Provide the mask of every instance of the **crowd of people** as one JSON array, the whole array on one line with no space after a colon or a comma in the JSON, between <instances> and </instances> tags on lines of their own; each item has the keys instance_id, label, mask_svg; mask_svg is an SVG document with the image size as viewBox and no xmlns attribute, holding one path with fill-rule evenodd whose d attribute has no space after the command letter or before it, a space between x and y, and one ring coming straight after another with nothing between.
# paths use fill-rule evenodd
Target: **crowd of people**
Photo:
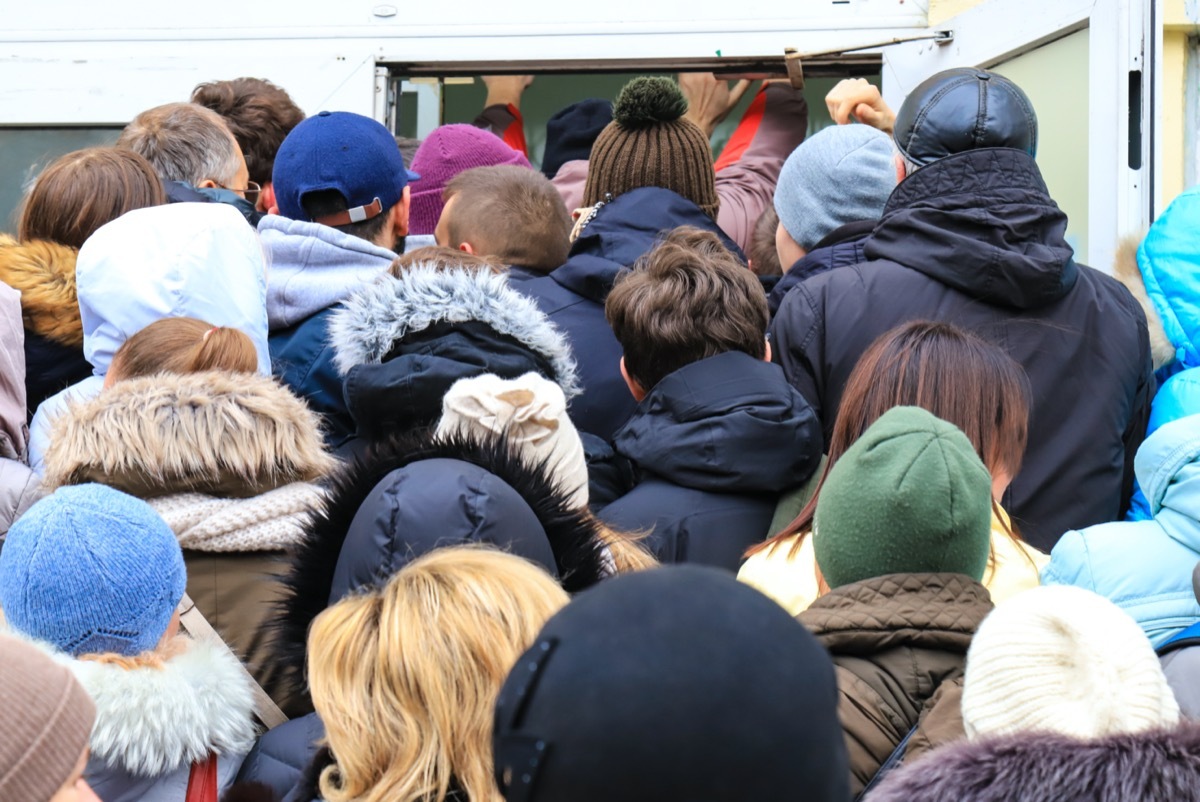
<instances>
[{"instance_id":1,"label":"crowd of people","mask_svg":"<svg viewBox=\"0 0 1200 802\"><path fill-rule=\"evenodd\" d=\"M1109 271L1078 263L1037 163L1038 118L1023 90L999 74L963 67L930 76L894 112L867 80L845 79L825 99L835 124L809 136L805 97L786 80L764 81L715 161L709 138L751 86L703 74L632 79L613 100L582 99L550 119L540 171L529 161L520 106L529 76L490 76L480 117L411 142L364 116L333 110L306 116L280 87L256 78L216 81L134 118L114 145L68 153L46 167L27 191L12 236L0 235L0 797L2 802L555 802L783 798L830 802L1200 800L1200 373L1200 189L1183 193Z\"/></svg>"}]
</instances>

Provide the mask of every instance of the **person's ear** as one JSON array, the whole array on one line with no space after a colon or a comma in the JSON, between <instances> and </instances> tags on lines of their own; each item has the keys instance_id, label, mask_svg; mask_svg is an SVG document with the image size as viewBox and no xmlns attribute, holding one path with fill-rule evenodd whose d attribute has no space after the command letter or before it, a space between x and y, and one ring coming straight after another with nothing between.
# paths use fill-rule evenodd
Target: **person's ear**
<instances>
[{"instance_id":1,"label":"person's ear","mask_svg":"<svg viewBox=\"0 0 1200 802\"><path fill-rule=\"evenodd\" d=\"M907 170L903 158L898 153L894 153L894 160L897 179L897 183L902 182L906 177Z\"/></svg>"},{"instance_id":2,"label":"person's ear","mask_svg":"<svg viewBox=\"0 0 1200 802\"><path fill-rule=\"evenodd\" d=\"M771 344L768 338L765 342L765 348L764 361L771 362L772 358L772 353Z\"/></svg>"},{"instance_id":3,"label":"person's ear","mask_svg":"<svg viewBox=\"0 0 1200 802\"><path fill-rule=\"evenodd\" d=\"M646 392L639 382L631 377L627 370L624 357L620 359L620 368L621 374L627 385L627 386L635 400L640 403L646 396Z\"/></svg>"},{"instance_id":4,"label":"person's ear","mask_svg":"<svg viewBox=\"0 0 1200 802\"><path fill-rule=\"evenodd\" d=\"M402 237L407 236L409 232L410 206L411 200L409 187L406 185L403 191L401 200L393 207L392 214L392 224L397 237Z\"/></svg>"},{"instance_id":5,"label":"person's ear","mask_svg":"<svg viewBox=\"0 0 1200 802\"><path fill-rule=\"evenodd\" d=\"M472 255L476 255L474 247L468 242L464 242L459 244L458 249L462 252Z\"/></svg>"},{"instance_id":6,"label":"person's ear","mask_svg":"<svg viewBox=\"0 0 1200 802\"><path fill-rule=\"evenodd\" d=\"M256 205L257 210L272 214L277 214L277 208L276 199L272 183L267 183L261 188Z\"/></svg>"},{"instance_id":7,"label":"person's ear","mask_svg":"<svg viewBox=\"0 0 1200 802\"><path fill-rule=\"evenodd\" d=\"M195 186L198 188L218 188L218 183L210 179L204 179Z\"/></svg>"}]
</instances>

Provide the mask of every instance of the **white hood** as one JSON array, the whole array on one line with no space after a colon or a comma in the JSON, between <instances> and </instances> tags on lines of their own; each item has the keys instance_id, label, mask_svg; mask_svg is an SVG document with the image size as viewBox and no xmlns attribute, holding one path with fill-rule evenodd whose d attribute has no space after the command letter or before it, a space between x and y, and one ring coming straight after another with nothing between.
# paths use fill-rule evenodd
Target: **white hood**
<instances>
[{"instance_id":1,"label":"white hood","mask_svg":"<svg viewBox=\"0 0 1200 802\"><path fill-rule=\"evenodd\" d=\"M193 317L215 325L239 328L251 338L258 352L260 373L270 375L266 305L266 268L263 249L255 232L232 206L216 203L180 203L132 211L100 228L83 244L76 265L77 290L84 333L84 354L98 376L105 376L114 354L127 338L155 320L171 317Z\"/></svg>"}]
</instances>

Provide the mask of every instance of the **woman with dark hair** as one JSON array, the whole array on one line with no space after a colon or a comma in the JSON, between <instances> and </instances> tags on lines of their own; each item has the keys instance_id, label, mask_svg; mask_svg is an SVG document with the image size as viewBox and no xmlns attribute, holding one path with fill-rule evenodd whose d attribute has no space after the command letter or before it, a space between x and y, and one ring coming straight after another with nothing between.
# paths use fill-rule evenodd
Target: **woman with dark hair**
<instances>
[{"instance_id":1,"label":"woman with dark hair","mask_svg":"<svg viewBox=\"0 0 1200 802\"><path fill-rule=\"evenodd\" d=\"M815 491L791 522L770 539L750 549L738 578L775 598L795 615L806 609L821 593L810 536L821 483L845 451L884 413L895 406L920 406L964 432L993 478L993 533L989 563L983 582L996 602L1038 585L1038 573L1049 557L1022 541L1000 503L1018 470L1026 447L1030 401L1029 382L1020 366L1001 349L952 324L916 320L896 328L877 339L858 362L847 383L828 448L826 463ZM784 497L781 508L796 499Z\"/></svg>"},{"instance_id":2,"label":"woman with dark hair","mask_svg":"<svg viewBox=\"0 0 1200 802\"><path fill-rule=\"evenodd\" d=\"M16 239L0 233L0 281L21 292L25 334L27 412L30 417L44 399L92 374L92 367L83 356L83 332L76 292L75 265L78 249L98 228L132 210L166 203L163 185L148 161L133 151L108 147L95 147L69 153L52 162L38 177L22 205Z\"/></svg>"}]
</instances>

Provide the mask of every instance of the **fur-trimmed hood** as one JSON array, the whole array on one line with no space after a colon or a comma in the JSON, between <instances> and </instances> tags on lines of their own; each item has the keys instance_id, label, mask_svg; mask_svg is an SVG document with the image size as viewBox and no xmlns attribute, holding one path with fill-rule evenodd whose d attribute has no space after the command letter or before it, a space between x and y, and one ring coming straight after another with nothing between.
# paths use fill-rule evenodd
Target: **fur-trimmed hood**
<instances>
[{"instance_id":1,"label":"fur-trimmed hood","mask_svg":"<svg viewBox=\"0 0 1200 802\"><path fill-rule=\"evenodd\" d=\"M397 277L387 274L351 295L331 318L329 329L338 371L345 377L354 366L383 363L394 352L398 341L427 330L439 323L482 322L498 334L514 339L551 364L553 375L546 377L557 382L569 399L579 393L576 365L567 341L538 308L535 302L511 289L505 275L462 269L440 270L431 265L417 265Z\"/></svg>"},{"instance_id":2,"label":"fur-trimmed hood","mask_svg":"<svg viewBox=\"0 0 1200 802\"><path fill-rule=\"evenodd\" d=\"M869 802L940 802L947 799L968 802L1192 802L1200 799L1200 724L1188 723L1174 729L1084 741L1053 733L1027 733L960 743L942 748L893 772L867 798Z\"/></svg>"},{"instance_id":3,"label":"fur-trimmed hood","mask_svg":"<svg viewBox=\"0 0 1200 802\"><path fill-rule=\"evenodd\" d=\"M525 462L517 449L500 436L484 439L462 436L435 442L428 431L420 430L375 445L366 457L343 469L333 480L325 512L314 515L304 540L293 552L291 567L283 579L284 592L276 622L276 655L289 674L296 694L302 694L306 640L310 623L325 608L354 589L386 579L416 557L440 546L472 542L494 543L554 570L567 592L579 592L610 574L599 522L587 512L572 505L566 492L555 484L547 467Z\"/></svg>"},{"instance_id":4,"label":"fur-trimmed hood","mask_svg":"<svg viewBox=\"0 0 1200 802\"><path fill-rule=\"evenodd\" d=\"M1163 357L1183 368L1200 367L1200 284L1196 278L1200 273L1200 251L1196 247L1195 232L1200 222L1200 188L1193 188L1179 195L1155 221L1136 250L1134 264L1130 264L1128 246L1118 253L1114 273L1143 304L1150 327L1156 368L1162 366Z\"/></svg>"},{"instance_id":5,"label":"fur-trimmed hood","mask_svg":"<svg viewBox=\"0 0 1200 802\"><path fill-rule=\"evenodd\" d=\"M94 482L110 485L143 499L192 491L222 497L254 497L284 485L315 480L329 473L336 463L324 450L318 420L305 404L272 379L250 374L212 372L187 375L162 375L120 381L97 397L74 404L53 422L51 441L44 460L46 487Z\"/></svg>"},{"instance_id":6,"label":"fur-trimmed hood","mask_svg":"<svg viewBox=\"0 0 1200 802\"><path fill-rule=\"evenodd\" d=\"M70 247L47 241L35 240L22 243L7 235L0 234L0 281L21 292L23 321L26 328L59 344L81 349L83 342L83 332L76 290L75 271L77 251Z\"/></svg>"},{"instance_id":7,"label":"fur-trimmed hood","mask_svg":"<svg viewBox=\"0 0 1200 802\"><path fill-rule=\"evenodd\" d=\"M1131 237L1120 240L1114 258L1114 277L1123 284L1140 304L1146 316L1153 362L1156 371L1174 361L1176 350L1168 338L1155 306L1148 296L1144 279L1138 266L1138 250L1141 239L1136 237Z\"/></svg>"},{"instance_id":8,"label":"fur-trimmed hood","mask_svg":"<svg viewBox=\"0 0 1200 802\"><path fill-rule=\"evenodd\" d=\"M96 704L96 717L90 741L92 758L138 777L154 777L173 772L212 753L223 756L244 754L252 747L256 733L253 717L254 701L250 680L231 653L213 645L181 636L157 652L118 662L72 658L49 645L9 631L38 647L72 672Z\"/></svg>"}]
</instances>

